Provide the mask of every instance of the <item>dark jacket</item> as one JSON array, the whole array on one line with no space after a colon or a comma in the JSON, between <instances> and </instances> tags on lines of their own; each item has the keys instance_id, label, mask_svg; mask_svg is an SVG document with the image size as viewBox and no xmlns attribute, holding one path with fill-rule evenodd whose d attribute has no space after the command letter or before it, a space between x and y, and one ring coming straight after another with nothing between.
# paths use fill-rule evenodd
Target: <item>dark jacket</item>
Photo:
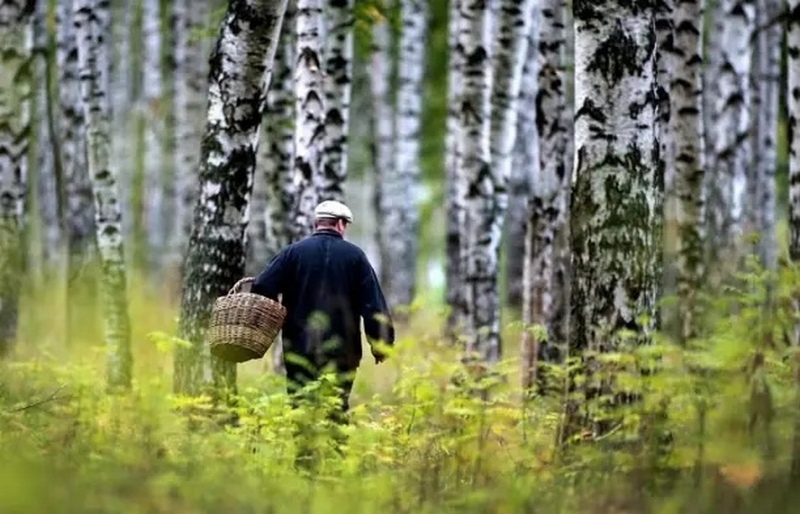
<instances>
[{"instance_id":1,"label":"dark jacket","mask_svg":"<svg viewBox=\"0 0 800 514\"><path fill-rule=\"evenodd\" d=\"M345 240L337 231L323 229L283 249L255 279L251 291L277 301L279 293L287 312L282 331L285 353L293 352L319 366L334 362L341 370L353 370L358 367L362 356L361 345L360 318L364 319L364 328L374 356L379 350L374 343L379 341L387 345L394 345L394 330L387 305L375 272L363 251L357 246ZM312 317L313 313L322 314L321 319L317 316Z\"/></svg>"}]
</instances>

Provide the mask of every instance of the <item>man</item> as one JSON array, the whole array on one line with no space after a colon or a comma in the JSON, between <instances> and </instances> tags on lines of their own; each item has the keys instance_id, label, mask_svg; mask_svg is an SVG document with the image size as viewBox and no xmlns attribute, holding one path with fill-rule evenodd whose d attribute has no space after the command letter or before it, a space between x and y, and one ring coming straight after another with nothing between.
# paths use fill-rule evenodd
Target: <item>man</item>
<instances>
[{"instance_id":1,"label":"man","mask_svg":"<svg viewBox=\"0 0 800 514\"><path fill-rule=\"evenodd\" d=\"M360 317L364 322L364 328L376 363L382 362L386 356L380 345L392 346L394 342L394 330L388 307L375 272L363 251L357 246L345 240L344 235L353 218L350 209L339 201L324 201L315 208L315 229L312 235L281 250L254 282L250 291L277 300L279 293L288 312L282 329L284 358L290 393L294 393L307 382L317 379L329 367L338 377L342 395L341 414L349 410L349 396L362 355L360 327Z\"/></svg>"}]
</instances>

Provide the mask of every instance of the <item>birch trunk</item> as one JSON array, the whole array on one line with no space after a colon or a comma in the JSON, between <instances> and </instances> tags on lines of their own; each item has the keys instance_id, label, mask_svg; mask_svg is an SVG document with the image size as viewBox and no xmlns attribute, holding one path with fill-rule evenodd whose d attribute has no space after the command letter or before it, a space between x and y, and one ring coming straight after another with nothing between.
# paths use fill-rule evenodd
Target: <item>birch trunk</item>
<instances>
[{"instance_id":1,"label":"birch trunk","mask_svg":"<svg viewBox=\"0 0 800 514\"><path fill-rule=\"evenodd\" d=\"M749 231L758 235L757 254L762 265L769 270L775 270L777 266L776 202L775 177L777 165L777 152L776 141L778 126L778 102L781 74L780 65L782 38L782 26L770 22L781 13L782 4L781 0L757 0L757 17L756 26L763 27L756 35L755 56L753 68L753 102L752 106L753 136L752 162L749 167L751 180L748 186L748 211L750 215Z\"/></svg>"},{"instance_id":2,"label":"birch trunk","mask_svg":"<svg viewBox=\"0 0 800 514\"><path fill-rule=\"evenodd\" d=\"M60 138L60 160L63 179L65 208L64 217L67 252L66 256L67 298L76 298L82 294L81 285L85 280L87 268L95 248L95 211L91 182L88 169L86 139L86 120L82 103L79 73L77 40L73 20L73 0L60 0L56 8L57 34L57 49L56 53L59 85L59 112L58 123ZM74 300L66 303L67 335L68 343L72 340L74 329L81 326L81 311Z\"/></svg>"},{"instance_id":3,"label":"birch trunk","mask_svg":"<svg viewBox=\"0 0 800 514\"><path fill-rule=\"evenodd\" d=\"M562 290L564 275L561 265L563 258L559 253L559 237L565 238L565 231L568 218L568 191L571 173L568 166L569 124L570 115L567 107L566 84L566 23L567 7L564 0L549 0L541 5L541 17L534 18L533 38L538 31L539 39L536 45L532 40L528 59L539 61L538 75L530 78L538 83L537 99L538 162L531 164L532 175L526 225L523 312L523 322L526 327L540 326L538 333L525 330L522 347L523 388L529 390L537 380L538 372L537 365L540 358L551 362L559 360L566 344L565 335L557 326L559 309L566 309L567 294ZM531 87L525 84L522 91Z\"/></svg>"},{"instance_id":4,"label":"birch trunk","mask_svg":"<svg viewBox=\"0 0 800 514\"><path fill-rule=\"evenodd\" d=\"M621 328L633 331L639 344L647 342L655 315L659 279L658 260L661 245L660 222L662 195L658 178L658 143L655 126L656 95L654 9L630 2L616 1L599 4L590 0L576 0L574 10L576 21L575 56L575 174L571 204L571 236L573 252L573 320L570 352L600 352L624 350L625 343L618 332Z\"/></svg>"},{"instance_id":5,"label":"birch trunk","mask_svg":"<svg viewBox=\"0 0 800 514\"><path fill-rule=\"evenodd\" d=\"M711 225L709 234L714 234L715 240L711 242L712 262L716 261L716 255L725 255L719 252L739 252L743 231L748 167L751 161L748 140L751 129L750 111L751 91L749 84L752 50L749 42L753 34L754 0L721 0L721 15L715 28L720 34L719 55L714 58L713 105L716 126L708 128L715 132L713 156L708 168L715 170L716 175L710 192Z\"/></svg>"},{"instance_id":6,"label":"birch trunk","mask_svg":"<svg viewBox=\"0 0 800 514\"><path fill-rule=\"evenodd\" d=\"M422 94L428 13L425 2L417 0L400 0L401 27L399 41L397 99L393 130L394 150L393 165L381 170L381 202L383 246L385 250L382 261L383 274L387 300L393 309L402 308L411 304L415 293L417 258L420 231L418 199L420 195L420 137L422 109Z\"/></svg>"},{"instance_id":7,"label":"birch trunk","mask_svg":"<svg viewBox=\"0 0 800 514\"><path fill-rule=\"evenodd\" d=\"M788 0L788 17L786 41L787 45L787 101L789 124L789 221L789 256L795 266L800 260L800 71L800 0ZM796 410L793 434L791 468L791 478L796 481L800 476L800 415ZM795 407L800 406L800 366L795 363ZM794 328L794 346L800 345L800 325L796 324ZM795 299L795 313L800 309Z\"/></svg>"},{"instance_id":8,"label":"birch trunk","mask_svg":"<svg viewBox=\"0 0 800 514\"><path fill-rule=\"evenodd\" d=\"M62 264L62 245L63 239L60 182L58 175L56 157L57 153L54 138L54 127L53 104L51 94L53 82L51 75L51 61L53 57L52 43L47 28L48 4L40 0L37 4L34 19L34 51L36 55L37 109L36 115L37 123L36 177L38 206L41 217L43 234L41 260L39 264L43 269L38 271L54 271Z\"/></svg>"},{"instance_id":9,"label":"birch trunk","mask_svg":"<svg viewBox=\"0 0 800 514\"><path fill-rule=\"evenodd\" d=\"M327 4L324 21L326 28L325 38L326 44L323 51L325 63L324 93L325 97L325 138L323 152L323 169L320 200L345 200L343 187L347 176L348 162L348 143L352 74L353 48L353 27L354 23L353 0L325 0Z\"/></svg>"},{"instance_id":10,"label":"birch trunk","mask_svg":"<svg viewBox=\"0 0 800 514\"><path fill-rule=\"evenodd\" d=\"M492 161L499 175L506 185L500 196L501 214L501 233L506 226L505 215L511 205L510 215L516 223L508 227L523 227L515 232L507 232L509 247L507 281L511 303L520 298L522 277L522 263L524 251L524 208L520 204L524 205L525 189L524 172L512 166L517 137L518 123L518 107L523 65L527 60L532 7L536 4L531 0L504 0L499 3L495 22L497 35L494 40L493 55L494 84L492 94Z\"/></svg>"},{"instance_id":11,"label":"birch trunk","mask_svg":"<svg viewBox=\"0 0 800 514\"><path fill-rule=\"evenodd\" d=\"M110 144L109 133L109 104L106 86L108 55L108 41L104 33L103 20L107 17L108 4L100 0L75 0L73 7L78 54L78 70L82 103L86 124L86 140L88 172L91 177L95 211L96 237L102 268L101 287L108 361L107 380L110 387L129 388L131 383L132 365L129 321L127 309L124 249L121 227L121 218L115 172L110 166L109 157Z\"/></svg>"},{"instance_id":12,"label":"birch trunk","mask_svg":"<svg viewBox=\"0 0 800 514\"><path fill-rule=\"evenodd\" d=\"M138 117L132 115L138 74L133 57L132 32L138 3L127 0L115 0L115 22L112 28L113 43L116 48L112 77L112 104L114 113L130 113L130 115L120 115L112 116L112 162L118 163L119 176L120 207L123 214L123 233L126 239L134 234L135 219L133 205L134 177L136 158L136 148L134 127ZM128 259L133 256L128 252Z\"/></svg>"},{"instance_id":13,"label":"birch trunk","mask_svg":"<svg viewBox=\"0 0 800 514\"><path fill-rule=\"evenodd\" d=\"M3 259L2 272L0 283L0 357L7 355L12 349L17 333L20 289L24 258L24 246L20 244L24 231L26 208L25 199L28 174L28 151L30 143L31 123L30 112L33 93L32 60L34 3L20 0L1 0L0 5L0 198L0 255Z\"/></svg>"},{"instance_id":14,"label":"birch trunk","mask_svg":"<svg viewBox=\"0 0 800 514\"><path fill-rule=\"evenodd\" d=\"M461 5L459 43L464 53L464 60L460 119L461 129L461 155L458 166L459 173L463 174L465 191L463 221L460 238L463 276L463 297L467 335L467 360L476 357L489 365L500 359L499 302L497 291L498 248L500 237L497 213L501 207L500 195L505 193L506 184L492 167L491 154L491 101L492 85L491 48L492 42L491 10L485 2L464 1Z\"/></svg>"},{"instance_id":15,"label":"birch trunk","mask_svg":"<svg viewBox=\"0 0 800 514\"><path fill-rule=\"evenodd\" d=\"M178 350L175 357L174 388L177 393L196 394L211 378L218 391L224 388L235 390L236 366L213 358L213 378L204 373L204 337L215 298L224 294L243 275L245 263L245 231L247 226L257 143L275 53L286 7L286 0L231 0L210 60L209 96L206 127L202 145L199 174L199 195L194 207L194 222L184 268L184 281L179 328L180 337L191 343L191 348Z\"/></svg>"},{"instance_id":16,"label":"birch trunk","mask_svg":"<svg viewBox=\"0 0 800 514\"><path fill-rule=\"evenodd\" d=\"M385 213L382 206L384 193L383 184L387 176L394 175L394 142L394 105L392 101L391 88L393 63L391 51L391 36L388 22L385 17L375 22L372 29L372 44L370 52L369 71L371 92L372 110L371 127L374 140L371 148L374 177L374 202L377 220L376 227L376 239L379 246L381 283L388 284L390 271L386 263L390 260L391 247L385 225Z\"/></svg>"},{"instance_id":17,"label":"birch trunk","mask_svg":"<svg viewBox=\"0 0 800 514\"><path fill-rule=\"evenodd\" d=\"M292 205L291 186L293 163L295 113L293 79L292 72L295 59L295 44L293 26L296 14L293 0L286 11L278 54L276 54L274 79L268 95L268 110L275 122L269 125L270 166L265 169L265 175L272 200L267 207L267 251L269 257L273 256L291 241L291 225L287 215L291 211ZM285 374L282 340L278 338L273 345L272 360L273 371L279 374Z\"/></svg>"},{"instance_id":18,"label":"birch trunk","mask_svg":"<svg viewBox=\"0 0 800 514\"><path fill-rule=\"evenodd\" d=\"M447 322L446 334L451 340L464 329L463 323L464 307L461 265L461 226L463 213L464 181L459 167L460 159L461 129L460 125L461 91L463 77L464 55L463 48L459 46L461 19L461 0L449 0L448 21L448 82L447 99L448 109L446 125L445 148L446 187L445 194L446 228L446 261L445 265L446 283L446 303L450 310Z\"/></svg>"},{"instance_id":19,"label":"birch trunk","mask_svg":"<svg viewBox=\"0 0 800 514\"><path fill-rule=\"evenodd\" d=\"M163 76L161 66L162 36L161 20L159 0L143 0L142 25L143 55L142 84L145 134L144 161L144 223L147 240L147 261L151 270L157 269L164 247L166 236L166 221L164 217L164 202L165 168L167 156L165 142L165 113L163 94Z\"/></svg>"},{"instance_id":20,"label":"birch trunk","mask_svg":"<svg viewBox=\"0 0 800 514\"><path fill-rule=\"evenodd\" d=\"M319 200L322 168L322 158L326 135L324 90L322 62L323 36L323 0L297 0L296 37L297 50L294 81L296 120L294 139L294 160L292 184L292 240L296 241L311 233L313 226L313 211Z\"/></svg>"},{"instance_id":21,"label":"birch trunk","mask_svg":"<svg viewBox=\"0 0 800 514\"><path fill-rule=\"evenodd\" d=\"M702 111L703 92L702 59L704 0L678 1L674 13L675 26L673 55L674 68L670 96L672 116L670 122L672 135L674 139L674 190L676 237L676 292L679 299L677 315L680 325L676 327L679 340L685 342L696 336L698 323L697 296L703 285L704 269L704 229L705 209L703 189L705 166L704 129Z\"/></svg>"},{"instance_id":22,"label":"birch trunk","mask_svg":"<svg viewBox=\"0 0 800 514\"><path fill-rule=\"evenodd\" d=\"M174 154L175 182L175 197L170 199L174 204L175 212L171 227L169 267L177 274L182 257L187 249L192 221L192 205L196 198L196 174L204 125L203 113L206 108L206 92L209 60L211 45L208 38L198 38L195 34L209 23L211 7L210 0L174 0L175 29L175 63L174 76L175 88L174 109L176 146Z\"/></svg>"}]
</instances>

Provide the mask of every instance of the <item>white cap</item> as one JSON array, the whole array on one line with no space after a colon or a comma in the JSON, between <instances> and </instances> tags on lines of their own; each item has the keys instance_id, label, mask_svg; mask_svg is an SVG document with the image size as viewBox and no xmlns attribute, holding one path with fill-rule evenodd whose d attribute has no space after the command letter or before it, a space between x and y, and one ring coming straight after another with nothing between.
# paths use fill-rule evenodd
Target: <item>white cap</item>
<instances>
[{"instance_id":1,"label":"white cap","mask_svg":"<svg viewBox=\"0 0 800 514\"><path fill-rule=\"evenodd\" d=\"M324 201L317 205L314 212L315 218L320 219L324 218L331 219L336 219L341 218L345 219L348 223L352 223L353 219L352 213L348 207L342 203L337 201L327 200L329 201Z\"/></svg>"}]
</instances>

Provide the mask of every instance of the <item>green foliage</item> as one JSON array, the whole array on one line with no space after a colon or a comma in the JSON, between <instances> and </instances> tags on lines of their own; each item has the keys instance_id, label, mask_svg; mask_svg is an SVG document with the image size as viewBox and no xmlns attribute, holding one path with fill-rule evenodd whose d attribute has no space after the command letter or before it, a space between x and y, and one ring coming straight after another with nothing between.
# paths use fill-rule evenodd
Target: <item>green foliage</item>
<instances>
[{"instance_id":1,"label":"green foliage","mask_svg":"<svg viewBox=\"0 0 800 514\"><path fill-rule=\"evenodd\" d=\"M792 302L800 277L795 269L782 268L768 297L765 272L752 265L725 294L717 294L704 303L706 324L699 339L680 347L657 333L652 344L597 356L591 375L583 374L579 359L546 367L550 393L521 403L514 351L496 371L489 400L470 394L476 385L452 348L438 344L441 314L430 308L417 308L391 359L377 367L366 357L353 390L349 425L339 426L331 420L338 401L329 377L306 388L298 409L291 408L282 377L262 368L271 357L239 366L239 393L228 406L216 404L208 397L191 398L172 395L170 358L174 347L185 343L173 337L175 307L161 290L147 290L137 275L132 277L131 303L137 368L131 393L107 396L104 384L104 356L96 326L86 323L84 340L66 350L46 337L60 325L60 291L31 288L25 298L21 353L0 365L0 476L0 511L19 513L51 510L77 512L329 512L332 505L365 512L757 512L790 512L792 490L786 485L799 389L795 382L796 352L782 340L797 320ZM600 377L611 386L587 400L585 386ZM523 326L511 319L503 336L518 341ZM640 393L640 399L620 404L611 393ZM299 449L314 457L309 466L295 467ZM575 390L565 390L568 375L574 377ZM773 311L765 311L765 299L772 298Z\"/></svg>"}]
</instances>

